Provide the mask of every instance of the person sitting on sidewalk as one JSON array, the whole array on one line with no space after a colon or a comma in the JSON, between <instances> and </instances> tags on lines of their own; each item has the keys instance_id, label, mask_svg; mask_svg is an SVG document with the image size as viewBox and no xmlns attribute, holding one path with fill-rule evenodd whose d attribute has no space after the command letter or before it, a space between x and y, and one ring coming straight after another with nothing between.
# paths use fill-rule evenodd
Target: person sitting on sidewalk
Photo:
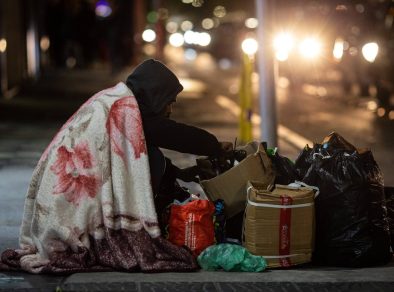
<instances>
[{"instance_id":1,"label":"person sitting on sidewalk","mask_svg":"<svg viewBox=\"0 0 394 292\"><path fill-rule=\"evenodd\" d=\"M176 102L176 97L184 89L178 79L165 65L158 61L151 59L139 65L127 79L126 84L134 94L137 101L142 118L145 137L147 144L153 191L157 210L159 216L165 206L172 202L175 199L182 200L186 199L187 194L176 184L176 178L186 182L198 182L197 177L199 171L197 166L181 169L172 164L171 160L164 156L159 148L163 148L180 152L197 155L224 158L232 150L233 146L231 142L219 142L215 136L203 129L174 121L170 119L173 104Z\"/></svg>"},{"instance_id":2,"label":"person sitting on sidewalk","mask_svg":"<svg viewBox=\"0 0 394 292\"><path fill-rule=\"evenodd\" d=\"M152 185L155 192L159 192L165 176L169 173L184 180L194 179L196 169L181 170L172 165L168 159L164 159L159 147L200 155L221 155L231 148L231 143L219 143L215 136L201 129L178 123L168 119L171 107L182 87L174 74L163 64L154 60L147 60L138 66L127 80L127 85L122 82L113 87L97 93L83 104L60 129L42 155L33 173L25 201L24 212L19 240L20 249L7 249L1 254L0 270L22 270L32 273L66 273L111 270L155 272L166 271L194 271L198 265L189 250L174 245L161 236L154 200Z\"/></svg>"}]
</instances>

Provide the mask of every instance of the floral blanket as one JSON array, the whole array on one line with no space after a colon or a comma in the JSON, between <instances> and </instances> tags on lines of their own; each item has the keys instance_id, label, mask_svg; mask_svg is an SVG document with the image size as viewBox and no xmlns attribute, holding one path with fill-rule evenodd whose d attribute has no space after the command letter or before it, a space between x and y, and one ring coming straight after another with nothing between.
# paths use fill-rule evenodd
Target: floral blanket
<instances>
[{"instance_id":1,"label":"floral blanket","mask_svg":"<svg viewBox=\"0 0 394 292\"><path fill-rule=\"evenodd\" d=\"M1 254L0 270L23 270L33 273L68 273L84 271L116 270L154 272L165 271L190 271L196 269L196 263L188 250L176 246L161 237L153 200L147 152L141 118L137 103L130 89L122 82L114 87L100 92L89 99L62 127L43 154L33 174L25 202L24 214L20 235L20 249L14 250L8 249Z\"/></svg>"}]
</instances>

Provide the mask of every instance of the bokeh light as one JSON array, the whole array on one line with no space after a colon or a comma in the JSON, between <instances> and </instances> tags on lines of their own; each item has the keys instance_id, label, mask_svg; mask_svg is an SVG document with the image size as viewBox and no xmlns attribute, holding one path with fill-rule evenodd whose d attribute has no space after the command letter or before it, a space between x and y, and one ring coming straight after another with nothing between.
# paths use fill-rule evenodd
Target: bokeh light
<instances>
[{"instance_id":1,"label":"bokeh light","mask_svg":"<svg viewBox=\"0 0 394 292\"><path fill-rule=\"evenodd\" d=\"M181 28L183 31L187 31L193 29L193 23L191 21L187 20L183 21L181 24Z\"/></svg>"},{"instance_id":2,"label":"bokeh light","mask_svg":"<svg viewBox=\"0 0 394 292\"><path fill-rule=\"evenodd\" d=\"M198 33L198 44L201 46L208 46L210 44L211 40L211 35L206 32L201 32L203 33Z\"/></svg>"},{"instance_id":3,"label":"bokeh light","mask_svg":"<svg viewBox=\"0 0 394 292\"><path fill-rule=\"evenodd\" d=\"M158 13L155 11L150 11L147 15L147 21L150 23L156 23L158 19Z\"/></svg>"},{"instance_id":4,"label":"bokeh light","mask_svg":"<svg viewBox=\"0 0 394 292\"><path fill-rule=\"evenodd\" d=\"M151 29L146 29L142 34L142 39L146 42L151 42L155 40L156 39L156 35L155 31L154 31Z\"/></svg>"},{"instance_id":5,"label":"bokeh light","mask_svg":"<svg viewBox=\"0 0 394 292\"><path fill-rule=\"evenodd\" d=\"M173 33L175 34L171 34L169 38L169 42L171 45L175 47L179 47L183 45L184 43L184 38L182 34L180 33Z\"/></svg>"},{"instance_id":6,"label":"bokeh light","mask_svg":"<svg viewBox=\"0 0 394 292\"><path fill-rule=\"evenodd\" d=\"M227 70L231 68L232 64L231 60L227 58L223 58L219 60L218 64L220 69L225 70Z\"/></svg>"},{"instance_id":7,"label":"bokeh light","mask_svg":"<svg viewBox=\"0 0 394 292\"><path fill-rule=\"evenodd\" d=\"M375 101L369 101L367 104L367 109L371 111L376 111L378 107L377 102Z\"/></svg>"},{"instance_id":8,"label":"bokeh light","mask_svg":"<svg viewBox=\"0 0 394 292\"><path fill-rule=\"evenodd\" d=\"M226 14L226 8L223 6L219 6L221 5L217 6L216 6L213 11L214 16L219 17L217 18L221 18L225 16Z\"/></svg>"},{"instance_id":9,"label":"bokeh light","mask_svg":"<svg viewBox=\"0 0 394 292\"><path fill-rule=\"evenodd\" d=\"M103 18L110 16L112 14L112 10L109 4L106 0L99 0L96 4L95 10L95 14L100 17L104 17Z\"/></svg>"},{"instance_id":10,"label":"bokeh light","mask_svg":"<svg viewBox=\"0 0 394 292\"><path fill-rule=\"evenodd\" d=\"M66 64L67 68L70 68L71 69L75 67L77 63L75 58L73 57L68 57L66 60Z\"/></svg>"},{"instance_id":11,"label":"bokeh light","mask_svg":"<svg viewBox=\"0 0 394 292\"><path fill-rule=\"evenodd\" d=\"M275 52L275 56L277 60L283 62L287 60L288 60L289 56L289 52L288 52L284 50L279 50Z\"/></svg>"},{"instance_id":12,"label":"bokeh light","mask_svg":"<svg viewBox=\"0 0 394 292\"><path fill-rule=\"evenodd\" d=\"M46 51L49 49L50 45L50 40L48 36L43 36L42 38L41 36L40 42L40 46L41 50L45 52Z\"/></svg>"},{"instance_id":13,"label":"bokeh light","mask_svg":"<svg viewBox=\"0 0 394 292\"><path fill-rule=\"evenodd\" d=\"M185 32L184 36L184 40L187 44L191 44L203 46L207 46L209 45L211 41L211 37L209 33L205 32L203 32L201 33L189 30L190 31Z\"/></svg>"},{"instance_id":14,"label":"bokeh light","mask_svg":"<svg viewBox=\"0 0 394 292\"><path fill-rule=\"evenodd\" d=\"M201 7L203 5L204 1L205 0L192 0L192 6L197 7Z\"/></svg>"},{"instance_id":15,"label":"bokeh light","mask_svg":"<svg viewBox=\"0 0 394 292\"><path fill-rule=\"evenodd\" d=\"M374 42L372 42L365 44L362 48L362 52L363 56L368 62L373 63L375 60L378 54L379 48L378 44Z\"/></svg>"},{"instance_id":16,"label":"bokeh light","mask_svg":"<svg viewBox=\"0 0 394 292\"><path fill-rule=\"evenodd\" d=\"M193 31L189 30L190 31L186 31L184 35L184 39L187 44L197 44L197 33Z\"/></svg>"},{"instance_id":17,"label":"bokeh light","mask_svg":"<svg viewBox=\"0 0 394 292\"><path fill-rule=\"evenodd\" d=\"M2 38L1 40L0 38L0 52L3 53L5 52L7 47L7 43L6 39Z\"/></svg>"},{"instance_id":18,"label":"bokeh light","mask_svg":"<svg viewBox=\"0 0 394 292\"><path fill-rule=\"evenodd\" d=\"M189 48L185 50L184 55L186 60L191 61L195 60L197 56L197 54L196 50L192 49L193 48Z\"/></svg>"},{"instance_id":19,"label":"bokeh light","mask_svg":"<svg viewBox=\"0 0 394 292\"><path fill-rule=\"evenodd\" d=\"M258 48L258 44L256 40L252 38L248 38L243 41L241 46L244 53L249 54L247 55L252 55L256 53Z\"/></svg>"},{"instance_id":20,"label":"bokeh light","mask_svg":"<svg viewBox=\"0 0 394 292\"><path fill-rule=\"evenodd\" d=\"M341 60L343 56L344 47L344 43L343 39L339 38L335 40L333 51L333 55L336 60Z\"/></svg>"},{"instance_id":21,"label":"bokeh light","mask_svg":"<svg viewBox=\"0 0 394 292\"><path fill-rule=\"evenodd\" d=\"M152 43L148 43L143 46L143 50L144 54L148 55L149 56L154 56L156 53L156 49L155 45L151 44Z\"/></svg>"},{"instance_id":22,"label":"bokeh light","mask_svg":"<svg viewBox=\"0 0 394 292\"><path fill-rule=\"evenodd\" d=\"M383 107L379 107L377 110L377 114L379 117L383 117L385 115L386 111Z\"/></svg>"},{"instance_id":23,"label":"bokeh light","mask_svg":"<svg viewBox=\"0 0 394 292\"><path fill-rule=\"evenodd\" d=\"M211 29L213 28L215 24L214 21L210 18L206 18L202 20L202 27L207 30Z\"/></svg>"},{"instance_id":24,"label":"bokeh light","mask_svg":"<svg viewBox=\"0 0 394 292\"><path fill-rule=\"evenodd\" d=\"M249 18L245 20L245 26L248 28L253 29L257 27L258 25L258 20L255 18Z\"/></svg>"},{"instance_id":25,"label":"bokeh light","mask_svg":"<svg viewBox=\"0 0 394 292\"><path fill-rule=\"evenodd\" d=\"M288 59L290 52L292 49L294 45L294 41L293 37L290 33L286 32L281 32L275 37L273 41L273 45L275 52L275 56L277 60L281 61L285 61Z\"/></svg>"},{"instance_id":26,"label":"bokeh light","mask_svg":"<svg viewBox=\"0 0 394 292\"><path fill-rule=\"evenodd\" d=\"M316 39L312 37L310 37L305 39L300 43L299 47L299 51L301 55L305 58L310 59L316 58L321 52L321 43Z\"/></svg>"},{"instance_id":27,"label":"bokeh light","mask_svg":"<svg viewBox=\"0 0 394 292\"><path fill-rule=\"evenodd\" d=\"M179 26L178 23L177 23L174 21L169 21L168 23L167 21L166 28L167 32L172 33L178 32L177 31Z\"/></svg>"}]
</instances>

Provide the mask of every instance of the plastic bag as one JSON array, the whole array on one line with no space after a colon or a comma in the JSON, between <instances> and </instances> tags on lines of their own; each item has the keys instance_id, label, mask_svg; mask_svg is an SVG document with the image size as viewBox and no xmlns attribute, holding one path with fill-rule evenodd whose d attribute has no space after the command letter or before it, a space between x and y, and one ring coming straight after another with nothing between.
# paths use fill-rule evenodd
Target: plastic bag
<instances>
[{"instance_id":1,"label":"plastic bag","mask_svg":"<svg viewBox=\"0 0 394 292\"><path fill-rule=\"evenodd\" d=\"M320 195L315 199L316 217L316 234L315 249L313 260L318 263L339 266L348 266L357 267L384 264L390 260L391 256L389 247L390 243L386 208L384 196L382 176L380 170L373 157L371 151L359 151L342 137L335 132L324 139L324 144L316 144L313 149L306 147L297 160L296 165L297 171L303 176L302 181L310 185L317 186L320 190Z\"/></svg>"},{"instance_id":2,"label":"plastic bag","mask_svg":"<svg viewBox=\"0 0 394 292\"><path fill-rule=\"evenodd\" d=\"M270 157L275 175L275 184L287 185L296 181L300 179L295 167L294 163L288 158L280 155L279 154L276 148L272 149L268 149L267 152L268 156Z\"/></svg>"},{"instance_id":3,"label":"plastic bag","mask_svg":"<svg viewBox=\"0 0 394 292\"><path fill-rule=\"evenodd\" d=\"M197 257L205 248L213 244L214 244L215 239L213 217L215 207L213 203L207 200L195 200L182 205L173 204L171 207L169 223L169 241L179 246L187 245L193 253Z\"/></svg>"},{"instance_id":4,"label":"plastic bag","mask_svg":"<svg viewBox=\"0 0 394 292\"><path fill-rule=\"evenodd\" d=\"M254 256L243 247L239 245L225 243L211 246L206 249L198 256L197 260L200 266L205 270L213 271L215 270L222 269L226 271L243 272L259 272L264 271L267 265L264 258L260 256Z\"/></svg>"}]
</instances>

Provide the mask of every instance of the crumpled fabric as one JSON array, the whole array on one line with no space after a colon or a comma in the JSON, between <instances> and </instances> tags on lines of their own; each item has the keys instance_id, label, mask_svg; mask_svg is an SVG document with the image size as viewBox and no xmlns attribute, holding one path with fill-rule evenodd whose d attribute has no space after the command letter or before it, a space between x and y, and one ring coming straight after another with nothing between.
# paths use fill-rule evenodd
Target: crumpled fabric
<instances>
[{"instance_id":1,"label":"crumpled fabric","mask_svg":"<svg viewBox=\"0 0 394 292\"><path fill-rule=\"evenodd\" d=\"M153 199L147 152L141 118L137 102L133 94L123 82L114 87L100 92L89 99L62 127L43 154L34 171L25 201L24 213L20 235L20 250L7 250L1 255L0 270L22 270L33 273L70 273L78 271L89 271L112 270L157 272L162 271L190 271L198 268L189 250L174 245L161 237Z\"/></svg>"}]
</instances>

